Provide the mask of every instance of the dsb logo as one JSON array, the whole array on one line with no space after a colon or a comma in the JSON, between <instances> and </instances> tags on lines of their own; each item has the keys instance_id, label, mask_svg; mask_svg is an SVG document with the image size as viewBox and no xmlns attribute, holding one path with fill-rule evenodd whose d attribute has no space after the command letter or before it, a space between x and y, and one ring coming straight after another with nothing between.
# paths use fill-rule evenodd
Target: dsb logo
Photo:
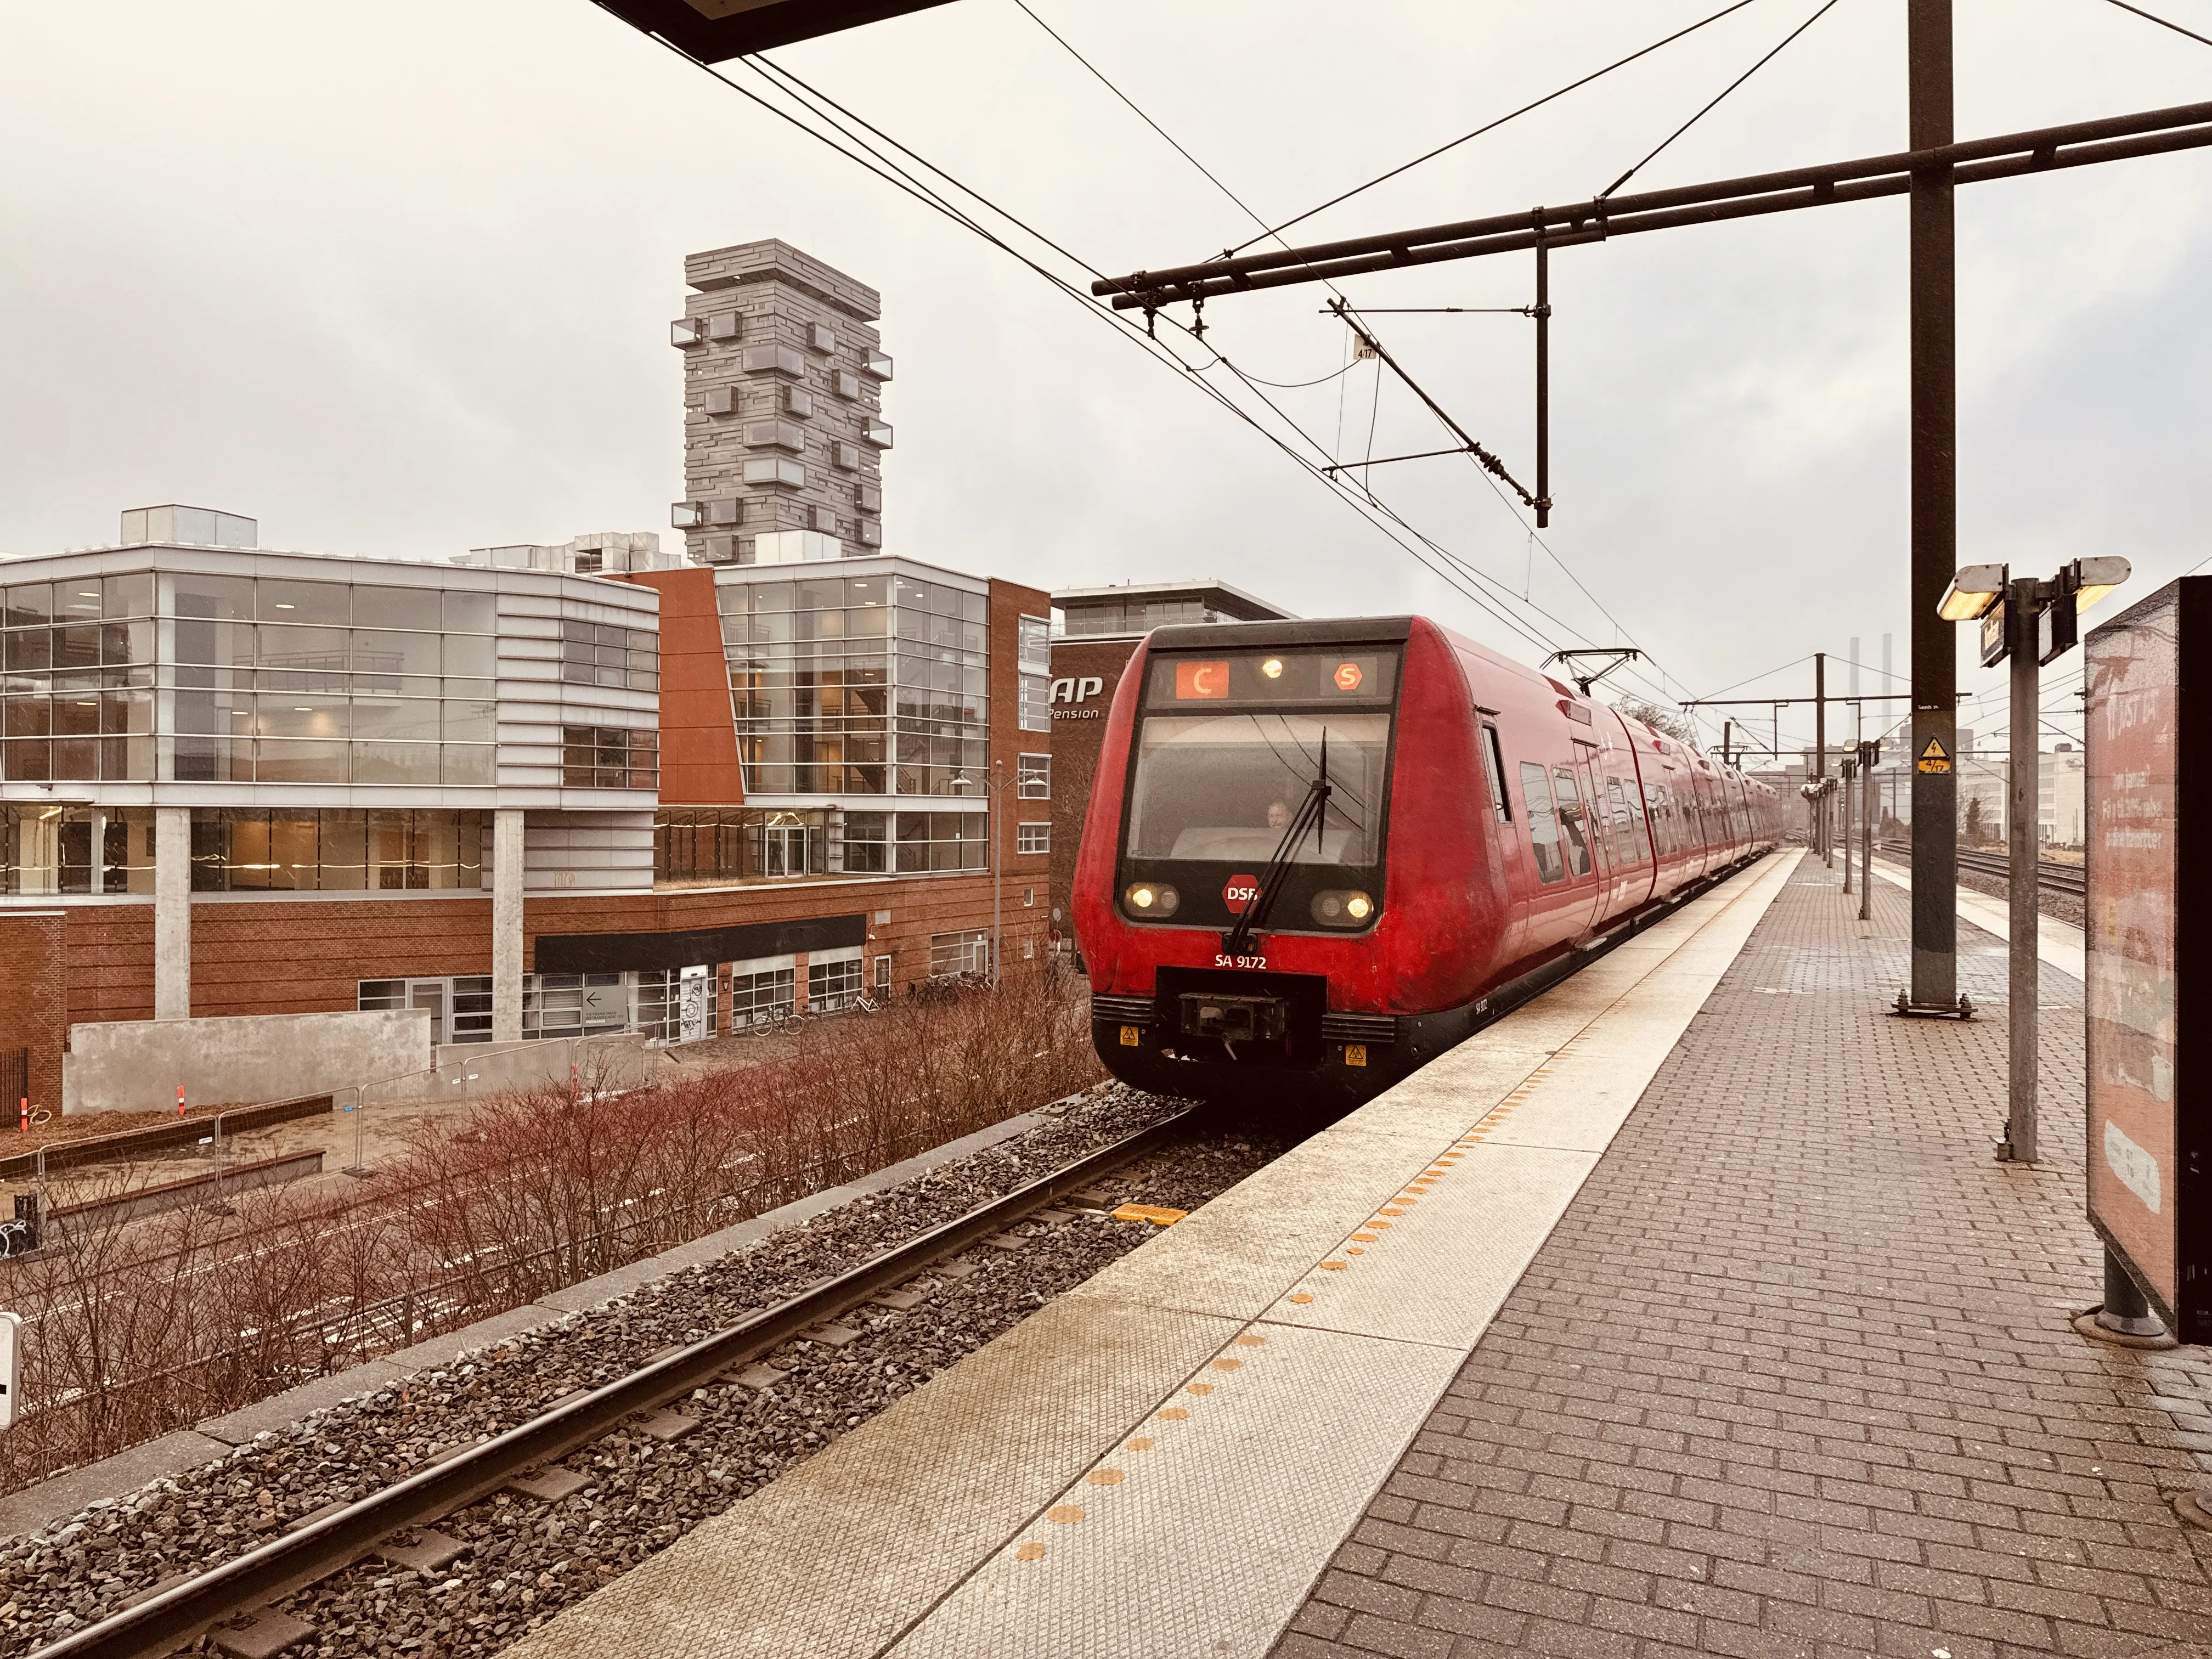
<instances>
[{"instance_id":1,"label":"dsb logo","mask_svg":"<svg viewBox=\"0 0 2212 1659\"><path fill-rule=\"evenodd\" d=\"M1249 874L1237 874L1231 877L1223 890L1224 903L1231 914L1241 916L1260 898L1261 891L1258 878Z\"/></svg>"}]
</instances>

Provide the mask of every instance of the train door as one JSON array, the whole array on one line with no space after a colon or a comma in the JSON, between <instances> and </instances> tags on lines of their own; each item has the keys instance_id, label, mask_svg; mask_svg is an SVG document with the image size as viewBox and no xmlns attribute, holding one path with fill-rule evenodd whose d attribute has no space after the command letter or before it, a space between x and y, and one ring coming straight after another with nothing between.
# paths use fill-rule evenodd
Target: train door
<instances>
[{"instance_id":1,"label":"train door","mask_svg":"<svg viewBox=\"0 0 2212 1659\"><path fill-rule=\"evenodd\" d=\"M1480 721L1480 743L1491 800L1491 842L1495 866L1503 875L1501 885L1507 896L1506 931L1500 945L1500 961L1515 961L1527 951L1534 892L1539 884L1532 868L1532 854L1523 844L1498 728L1486 718Z\"/></svg>"},{"instance_id":2,"label":"train door","mask_svg":"<svg viewBox=\"0 0 2212 1659\"><path fill-rule=\"evenodd\" d=\"M1590 927L1598 928L1618 910L1623 855L1615 838L1611 817L1604 793L1602 753L1597 744L1578 738L1574 740L1576 757L1575 777L1583 802L1586 832L1591 847L1595 887Z\"/></svg>"},{"instance_id":3,"label":"train door","mask_svg":"<svg viewBox=\"0 0 2212 1659\"><path fill-rule=\"evenodd\" d=\"M1595 881L1576 769L1568 764L1522 761L1517 764L1520 804L1524 811L1535 885L1531 892L1527 946L1531 951L1571 941L1586 933L1595 908Z\"/></svg>"}]
</instances>

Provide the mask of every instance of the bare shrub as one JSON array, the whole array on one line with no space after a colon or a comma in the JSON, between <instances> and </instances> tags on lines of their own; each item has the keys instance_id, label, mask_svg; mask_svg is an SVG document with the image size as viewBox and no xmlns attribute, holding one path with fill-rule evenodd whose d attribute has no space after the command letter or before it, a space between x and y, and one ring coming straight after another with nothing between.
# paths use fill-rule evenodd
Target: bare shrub
<instances>
[{"instance_id":1,"label":"bare shrub","mask_svg":"<svg viewBox=\"0 0 2212 1659\"><path fill-rule=\"evenodd\" d=\"M24 1316L23 1398L14 1432L0 1440L0 1491L7 1491L514 1306L877 1169L1085 1086L1102 1074L1089 1043L1087 1000L1080 981L1051 969L1010 976L1002 986L904 999L874 1014L839 1018L830 1039L783 1059L621 1091L608 1073L492 1098L465 1117L426 1124L371 1182L259 1189L213 1207L72 1223L37 1256L0 1263L0 1299ZM119 1179L94 1187L89 1196L124 1198L131 1186Z\"/></svg>"}]
</instances>

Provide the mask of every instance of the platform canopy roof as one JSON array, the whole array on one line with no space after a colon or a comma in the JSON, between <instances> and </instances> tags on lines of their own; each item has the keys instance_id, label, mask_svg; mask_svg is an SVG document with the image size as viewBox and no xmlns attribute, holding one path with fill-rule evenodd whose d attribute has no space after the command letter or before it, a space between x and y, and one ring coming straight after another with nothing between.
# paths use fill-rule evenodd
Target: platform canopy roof
<instances>
[{"instance_id":1,"label":"platform canopy roof","mask_svg":"<svg viewBox=\"0 0 2212 1659\"><path fill-rule=\"evenodd\" d=\"M776 47L942 4L945 0L594 0L603 9L643 32L663 38L701 61L714 62Z\"/></svg>"}]
</instances>

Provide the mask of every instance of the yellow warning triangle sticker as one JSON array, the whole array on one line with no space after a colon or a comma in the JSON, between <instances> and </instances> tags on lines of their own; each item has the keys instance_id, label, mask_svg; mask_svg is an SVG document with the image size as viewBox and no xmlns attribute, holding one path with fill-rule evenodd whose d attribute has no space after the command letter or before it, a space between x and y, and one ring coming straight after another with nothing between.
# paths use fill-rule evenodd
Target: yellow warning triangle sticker
<instances>
[{"instance_id":1,"label":"yellow warning triangle sticker","mask_svg":"<svg viewBox=\"0 0 2212 1659\"><path fill-rule=\"evenodd\" d=\"M1940 739L1931 736L1923 750L1920 757L1923 759L1942 759L1948 758L1947 753L1941 744Z\"/></svg>"}]
</instances>

